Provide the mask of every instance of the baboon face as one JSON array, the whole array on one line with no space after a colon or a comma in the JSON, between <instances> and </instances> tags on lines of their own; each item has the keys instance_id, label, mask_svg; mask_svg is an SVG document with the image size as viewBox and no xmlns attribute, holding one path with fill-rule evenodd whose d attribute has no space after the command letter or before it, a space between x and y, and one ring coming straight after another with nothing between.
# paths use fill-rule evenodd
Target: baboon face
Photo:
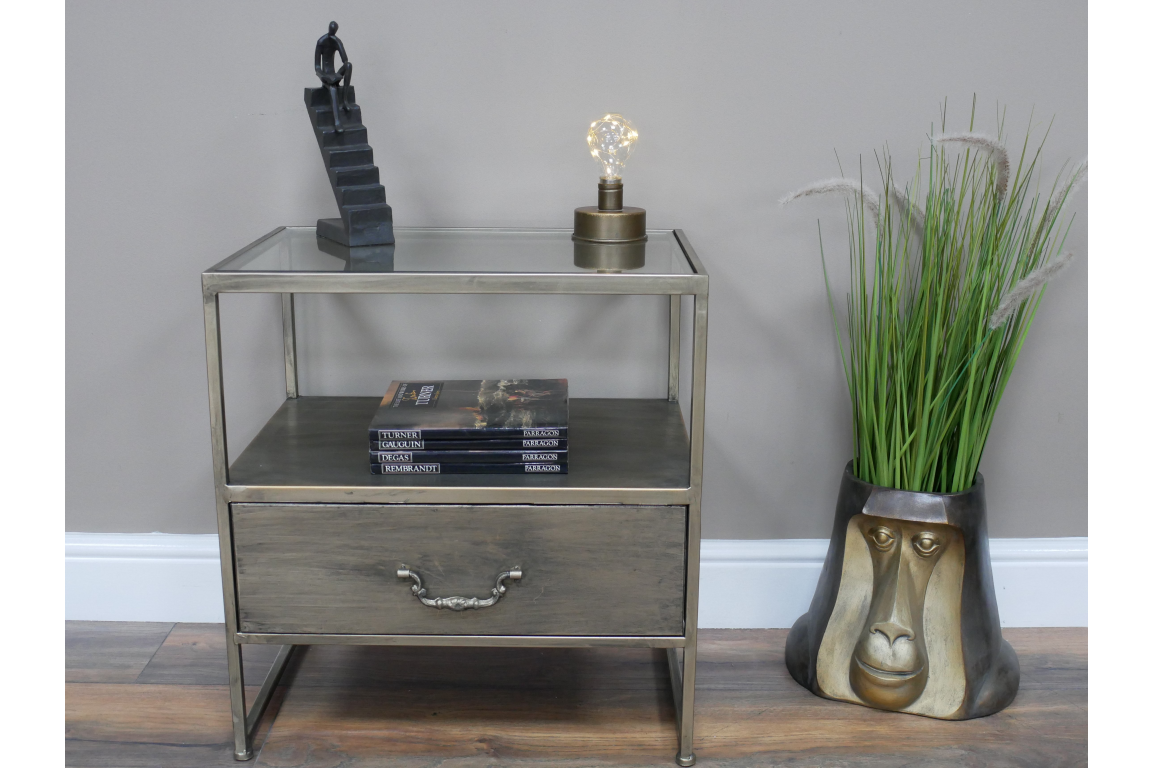
<instances>
[{"instance_id":1,"label":"baboon face","mask_svg":"<svg viewBox=\"0 0 1152 768\"><path fill-rule=\"evenodd\" d=\"M865 514L853 515L846 527L840 584L817 655L817 682L823 695L878 708L948 718L962 706L966 688L962 635L961 597L963 586L966 547L962 531L952 525Z\"/></svg>"},{"instance_id":2,"label":"baboon face","mask_svg":"<svg viewBox=\"0 0 1152 768\"><path fill-rule=\"evenodd\" d=\"M954 536L948 526L883 518L863 521L861 527L873 565L873 586L870 607L853 652L849 674L850 686L863 701L885 709L902 710L921 696L929 678L929 660L924 631L924 605L926 589L935 567Z\"/></svg>"},{"instance_id":3,"label":"baboon face","mask_svg":"<svg viewBox=\"0 0 1152 768\"><path fill-rule=\"evenodd\" d=\"M1011 702L1019 686L1019 665L1013 648L1000 637L987 540L984 482L978 474L972 487L958 495L910 492L863 483L852 474L851 462L844 471L829 548L810 609L798 619L789 634L784 655L790 675L798 684L826 698L893 711L951 720L962 720L998 712Z\"/></svg>"}]
</instances>

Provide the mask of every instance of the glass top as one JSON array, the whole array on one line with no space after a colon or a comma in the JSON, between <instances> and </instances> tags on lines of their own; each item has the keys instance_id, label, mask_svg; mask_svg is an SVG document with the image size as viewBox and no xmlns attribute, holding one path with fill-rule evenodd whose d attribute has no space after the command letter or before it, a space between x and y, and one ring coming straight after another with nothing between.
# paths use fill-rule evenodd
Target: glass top
<instances>
[{"instance_id":1,"label":"glass top","mask_svg":"<svg viewBox=\"0 0 1152 768\"><path fill-rule=\"evenodd\" d=\"M287 227L218 264L210 271L281 272L546 273L597 273L688 275L696 274L671 231L649 231L647 243L596 244L573 241L570 230L450 229L436 228L395 228L396 245L350 248L315 236L315 227Z\"/></svg>"}]
</instances>

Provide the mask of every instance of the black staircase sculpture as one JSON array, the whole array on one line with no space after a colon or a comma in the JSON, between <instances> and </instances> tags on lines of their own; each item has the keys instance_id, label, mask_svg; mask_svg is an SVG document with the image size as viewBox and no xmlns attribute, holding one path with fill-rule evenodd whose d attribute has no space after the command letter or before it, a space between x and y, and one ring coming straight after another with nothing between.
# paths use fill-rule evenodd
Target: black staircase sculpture
<instances>
[{"instance_id":1,"label":"black staircase sculpture","mask_svg":"<svg viewBox=\"0 0 1152 768\"><path fill-rule=\"evenodd\" d=\"M316 232L318 236L352 247L394 244L394 239L391 207L386 203L385 188L380 183L379 169L373 164L373 151L367 142L367 131L362 122L360 106L356 104L354 86L337 86L338 118L333 114L333 101L327 87L305 88L305 101L340 213L340 218L318 219Z\"/></svg>"}]
</instances>

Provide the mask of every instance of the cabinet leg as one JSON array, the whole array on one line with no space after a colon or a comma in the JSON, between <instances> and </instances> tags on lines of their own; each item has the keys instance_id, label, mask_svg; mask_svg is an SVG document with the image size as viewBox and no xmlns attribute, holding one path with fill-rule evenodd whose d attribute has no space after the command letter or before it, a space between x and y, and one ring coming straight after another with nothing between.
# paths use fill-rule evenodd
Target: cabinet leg
<instances>
[{"instance_id":1,"label":"cabinet leg","mask_svg":"<svg viewBox=\"0 0 1152 768\"><path fill-rule=\"evenodd\" d=\"M695 764L696 758L693 749L694 723L694 705L696 662L696 642L691 642L684 649L680 722L680 750L676 760L677 764L681 766L691 766Z\"/></svg>"},{"instance_id":2,"label":"cabinet leg","mask_svg":"<svg viewBox=\"0 0 1152 768\"><path fill-rule=\"evenodd\" d=\"M246 720L247 710L246 706L242 654L242 646L230 640L227 643L227 655L231 704L231 711L234 734L234 756L236 760L250 760L253 756Z\"/></svg>"},{"instance_id":3,"label":"cabinet leg","mask_svg":"<svg viewBox=\"0 0 1152 768\"><path fill-rule=\"evenodd\" d=\"M696 758L692 750L695 661L695 647L694 643L684 648L684 657L683 674L676 648L668 648L667 652L673 696L676 709L676 714L680 745L676 761L679 766L691 766L695 764ZM690 673L692 682L688 683Z\"/></svg>"},{"instance_id":4,"label":"cabinet leg","mask_svg":"<svg viewBox=\"0 0 1152 768\"><path fill-rule=\"evenodd\" d=\"M292 645L283 645L253 702L251 711L246 711L243 670L242 665L242 645L231 642L230 646L235 649L235 654L229 652L229 677L234 729L235 747L234 754L235 760L249 760L254 756L252 750L252 740L274 692L296 648ZM233 657L237 665L238 675L233 674Z\"/></svg>"}]
</instances>

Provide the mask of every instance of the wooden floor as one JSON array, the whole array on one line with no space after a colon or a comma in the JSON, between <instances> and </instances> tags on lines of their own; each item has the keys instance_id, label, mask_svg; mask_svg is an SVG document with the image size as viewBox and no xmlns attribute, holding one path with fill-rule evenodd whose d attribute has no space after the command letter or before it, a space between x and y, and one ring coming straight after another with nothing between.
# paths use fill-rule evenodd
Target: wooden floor
<instances>
[{"instance_id":1,"label":"wooden floor","mask_svg":"<svg viewBox=\"0 0 1152 768\"><path fill-rule=\"evenodd\" d=\"M299 651L284 676L259 735L254 766L334 768L477 768L481 766L544 766L673 765L677 739L664 652L644 649L459 649L315 646ZM1016 702L997 716L957 723L886 713L817 698L791 681L783 665L784 630L702 630L695 715L699 766L965 766L1079 766L1087 764L1087 629L1017 629L1004 632L1019 654L1023 680ZM233 766L223 625L67 622L66 723L68 766L163 766L167 768ZM247 678L254 694L278 648L245 645Z\"/></svg>"}]
</instances>

